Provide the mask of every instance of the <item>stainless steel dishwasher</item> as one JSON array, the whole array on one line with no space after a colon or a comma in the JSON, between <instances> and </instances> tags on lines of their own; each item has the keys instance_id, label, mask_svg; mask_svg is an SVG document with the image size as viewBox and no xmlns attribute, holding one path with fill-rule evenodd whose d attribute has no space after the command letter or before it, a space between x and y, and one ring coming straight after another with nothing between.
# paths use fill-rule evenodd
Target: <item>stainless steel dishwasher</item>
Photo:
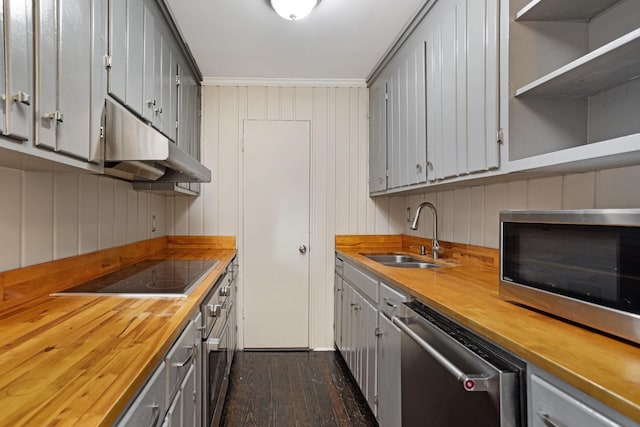
<instances>
[{"instance_id":1,"label":"stainless steel dishwasher","mask_svg":"<svg viewBox=\"0 0 640 427\"><path fill-rule=\"evenodd\" d=\"M441 427L518 427L525 426L525 401L524 394L525 364L510 354L489 343L480 337L417 301L412 301L401 305L399 313L393 317L393 323L402 330L401 351L401 370L402 426Z\"/></svg>"}]
</instances>

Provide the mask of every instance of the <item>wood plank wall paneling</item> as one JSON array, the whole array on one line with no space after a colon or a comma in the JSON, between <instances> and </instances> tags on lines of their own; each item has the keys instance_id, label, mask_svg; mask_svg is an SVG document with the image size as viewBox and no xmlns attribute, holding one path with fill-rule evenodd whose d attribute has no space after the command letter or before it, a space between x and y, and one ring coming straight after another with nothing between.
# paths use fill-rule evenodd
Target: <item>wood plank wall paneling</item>
<instances>
[{"instance_id":1,"label":"wood plank wall paneling","mask_svg":"<svg viewBox=\"0 0 640 427\"><path fill-rule=\"evenodd\" d=\"M86 174L51 172L29 172L0 168L0 194L4 202L0 206L0 272L82 254L165 235L165 197L134 191L129 183L110 178ZM156 215L157 232L151 233L151 215Z\"/></svg>"},{"instance_id":2,"label":"wood plank wall paneling","mask_svg":"<svg viewBox=\"0 0 640 427\"><path fill-rule=\"evenodd\" d=\"M0 312L16 306L34 298L64 289L74 284L92 279L116 270L151 254L160 252L167 248L167 237L161 237L134 243L62 259L50 261L22 268L0 272ZM185 241L181 240L182 245L187 245Z\"/></svg>"},{"instance_id":3,"label":"wood plank wall paneling","mask_svg":"<svg viewBox=\"0 0 640 427\"><path fill-rule=\"evenodd\" d=\"M428 238L432 237L431 213L423 210L418 231L411 230L406 219L406 208L410 207L413 215L418 204L424 201L430 201L436 206L438 213L438 238L442 240L493 248L499 248L499 211L510 209L579 209L602 208L640 208L640 166L629 167L525 180L519 180L482 186L406 196L399 204L402 215L398 221L403 224L403 234Z\"/></svg>"},{"instance_id":4,"label":"wood plank wall paneling","mask_svg":"<svg viewBox=\"0 0 640 427\"><path fill-rule=\"evenodd\" d=\"M368 198L368 90L363 88L255 87L208 86L203 88L202 160L213 172L212 184L204 184L199 202L186 202L177 197L167 201L167 220L173 219L173 223L167 225L168 234L202 235L236 235L242 265L242 181L243 173L242 150L243 124L245 119L268 120L307 120L311 122L311 166L312 216L311 231L311 347L316 348L330 348L333 341L332 321L333 311L333 256L335 234L398 234L402 229L402 224L397 221L399 209L403 209L403 198L382 197L374 199ZM243 298L242 275L240 271L239 282L239 300Z\"/></svg>"}]
</instances>

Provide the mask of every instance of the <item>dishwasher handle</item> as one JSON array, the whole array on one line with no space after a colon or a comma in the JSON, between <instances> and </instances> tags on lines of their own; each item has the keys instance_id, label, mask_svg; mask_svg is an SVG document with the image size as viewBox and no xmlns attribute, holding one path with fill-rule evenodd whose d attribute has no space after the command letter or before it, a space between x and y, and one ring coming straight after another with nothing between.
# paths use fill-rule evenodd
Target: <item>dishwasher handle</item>
<instances>
[{"instance_id":1,"label":"dishwasher handle","mask_svg":"<svg viewBox=\"0 0 640 427\"><path fill-rule=\"evenodd\" d=\"M398 317L394 316L391 321L404 332L417 344L428 353L461 383L465 391L471 392L480 391L488 391L496 388L499 381L499 374L488 375L478 374L466 374L431 345L425 341L413 331L401 320Z\"/></svg>"}]
</instances>

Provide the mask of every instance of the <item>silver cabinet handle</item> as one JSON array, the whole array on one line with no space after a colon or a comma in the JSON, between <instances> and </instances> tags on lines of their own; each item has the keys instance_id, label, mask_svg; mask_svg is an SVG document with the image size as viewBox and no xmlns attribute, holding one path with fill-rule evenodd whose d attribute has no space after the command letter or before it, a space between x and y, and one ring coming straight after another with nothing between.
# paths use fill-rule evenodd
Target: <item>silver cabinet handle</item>
<instances>
[{"instance_id":1,"label":"silver cabinet handle","mask_svg":"<svg viewBox=\"0 0 640 427\"><path fill-rule=\"evenodd\" d=\"M172 363L172 366L180 368L185 366L189 364L192 360L194 355L194 349L193 347L189 347L190 351L187 357L184 361Z\"/></svg>"},{"instance_id":2,"label":"silver cabinet handle","mask_svg":"<svg viewBox=\"0 0 640 427\"><path fill-rule=\"evenodd\" d=\"M45 117L50 120L54 120L58 122L59 123L63 123L63 113L59 111L55 111L55 112L50 113Z\"/></svg>"},{"instance_id":3,"label":"silver cabinet handle","mask_svg":"<svg viewBox=\"0 0 640 427\"><path fill-rule=\"evenodd\" d=\"M152 100L146 100L145 102L149 108L155 106L156 106L156 100L154 99Z\"/></svg>"},{"instance_id":4,"label":"silver cabinet handle","mask_svg":"<svg viewBox=\"0 0 640 427\"><path fill-rule=\"evenodd\" d=\"M550 415L546 413L538 412L538 416L542 419L543 424L548 427L566 427L562 424L552 419Z\"/></svg>"},{"instance_id":5,"label":"silver cabinet handle","mask_svg":"<svg viewBox=\"0 0 640 427\"><path fill-rule=\"evenodd\" d=\"M218 317L221 315L222 307L220 304L209 304L207 306L210 318L211 317Z\"/></svg>"},{"instance_id":6,"label":"silver cabinet handle","mask_svg":"<svg viewBox=\"0 0 640 427\"><path fill-rule=\"evenodd\" d=\"M398 304L394 301L390 299L385 297L384 299L383 299L386 305L394 309L398 307Z\"/></svg>"},{"instance_id":7,"label":"silver cabinet handle","mask_svg":"<svg viewBox=\"0 0 640 427\"><path fill-rule=\"evenodd\" d=\"M301 245L298 250L301 254L305 254L307 251L307 249L306 245Z\"/></svg>"},{"instance_id":8,"label":"silver cabinet handle","mask_svg":"<svg viewBox=\"0 0 640 427\"><path fill-rule=\"evenodd\" d=\"M423 168L421 164L416 164L416 173L418 174L422 173Z\"/></svg>"},{"instance_id":9,"label":"silver cabinet handle","mask_svg":"<svg viewBox=\"0 0 640 427\"><path fill-rule=\"evenodd\" d=\"M159 405L154 405L150 408L152 409L153 417L150 427L156 427L158 423L160 416L160 410Z\"/></svg>"},{"instance_id":10,"label":"silver cabinet handle","mask_svg":"<svg viewBox=\"0 0 640 427\"><path fill-rule=\"evenodd\" d=\"M228 286L222 286L219 291L219 295L222 296L229 296L230 294L230 287Z\"/></svg>"},{"instance_id":11,"label":"silver cabinet handle","mask_svg":"<svg viewBox=\"0 0 640 427\"><path fill-rule=\"evenodd\" d=\"M22 104L26 105L30 105L30 95L21 90L11 97L16 102L22 103Z\"/></svg>"},{"instance_id":12,"label":"silver cabinet handle","mask_svg":"<svg viewBox=\"0 0 640 427\"><path fill-rule=\"evenodd\" d=\"M394 316L391 321L396 325L412 339L417 344L434 358L444 368L458 380L461 382L465 391L487 391L493 388L494 384L499 381L499 374L489 376L476 374L467 374L462 371L428 343L421 338L404 323L398 317Z\"/></svg>"}]
</instances>

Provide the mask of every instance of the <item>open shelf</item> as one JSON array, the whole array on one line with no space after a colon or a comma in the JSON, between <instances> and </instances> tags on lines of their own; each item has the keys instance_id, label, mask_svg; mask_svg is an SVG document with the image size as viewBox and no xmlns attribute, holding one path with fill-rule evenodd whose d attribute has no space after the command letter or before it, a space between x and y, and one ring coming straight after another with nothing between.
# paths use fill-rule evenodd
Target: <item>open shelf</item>
<instances>
[{"instance_id":1,"label":"open shelf","mask_svg":"<svg viewBox=\"0 0 640 427\"><path fill-rule=\"evenodd\" d=\"M588 21L621 0L533 0L520 10L516 16L516 20L523 21Z\"/></svg>"},{"instance_id":2,"label":"open shelf","mask_svg":"<svg viewBox=\"0 0 640 427\"><path fill-rule=\"evenodd\" d=\"M640 134L633 134L604 141L592 143L529 157L508 162L507 172L520 172L533 171L555 173L583 172L597 169L622 167L637 164L640 160Z\"/></svg>"},{"instance_id":3,"label":"open shelf","mask_svg":"<svg viewBox=\"0 0 640 427\"><path fill-rule=\"evenodd\" d=\"M640 76L640 28L629 33L528 84L517 90L514 96L581 97L587 97L636 78Z\"/></svg>"}]
</instances>

